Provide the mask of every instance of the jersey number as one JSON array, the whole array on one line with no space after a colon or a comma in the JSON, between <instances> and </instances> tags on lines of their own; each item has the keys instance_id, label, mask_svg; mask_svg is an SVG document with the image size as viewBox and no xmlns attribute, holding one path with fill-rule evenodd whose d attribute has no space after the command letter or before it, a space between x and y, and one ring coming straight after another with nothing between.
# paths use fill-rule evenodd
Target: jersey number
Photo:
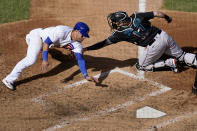
<instances>
[{"instance_id":1,"label":"jersey number","mask_svg":"<svg viewBox=\"0 0 197 131\"><path fill-rule=\"evenodd\" d=\"M143 32L146 32L146 28L141 24L141 20L139 18L135 18L137 19L134 19L133 24L134 28L133 35L134 35L144 40L146 37L147 36L146 33Z\"/></svg>"}]
</instances>

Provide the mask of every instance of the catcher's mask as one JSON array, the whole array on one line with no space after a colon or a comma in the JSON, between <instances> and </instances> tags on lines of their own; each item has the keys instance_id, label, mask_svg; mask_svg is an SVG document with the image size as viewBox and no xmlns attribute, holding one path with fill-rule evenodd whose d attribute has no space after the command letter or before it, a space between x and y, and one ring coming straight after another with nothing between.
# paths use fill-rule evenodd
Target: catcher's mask
<instances>
[{"instance_id":1,"label":"catcher's mask","mask_svg":"<svg viewBox=\"0 0 197 131\"><path fill-rule=\"evenodd\" d=\"M111 13L107 16L107 20L109 25L112 30L114 29L118 29L119 26L117 26L121 23L127 23L131 21L131 19L126 12L122 11L118 11L118 12Z\"/></svg>"}]
</instances>

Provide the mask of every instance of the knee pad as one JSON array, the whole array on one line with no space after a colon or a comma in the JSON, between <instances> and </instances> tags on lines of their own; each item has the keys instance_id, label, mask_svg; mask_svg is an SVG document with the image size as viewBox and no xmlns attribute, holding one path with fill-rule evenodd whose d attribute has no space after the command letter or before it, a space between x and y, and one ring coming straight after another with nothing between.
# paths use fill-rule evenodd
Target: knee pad
<instances>
[{"instance_id":1,"label":"knee pad","mask_svg":"<svg viewBox=\"0 0 197 131\"><path fill-rule=\"evenodd\" d=\"M179 61L184 63L189 66L192 66L197 67L197 56L195 54L189 53L184 52L181 57L179 57L178 61L179 59Z\"/></svg>"}]
</instances>

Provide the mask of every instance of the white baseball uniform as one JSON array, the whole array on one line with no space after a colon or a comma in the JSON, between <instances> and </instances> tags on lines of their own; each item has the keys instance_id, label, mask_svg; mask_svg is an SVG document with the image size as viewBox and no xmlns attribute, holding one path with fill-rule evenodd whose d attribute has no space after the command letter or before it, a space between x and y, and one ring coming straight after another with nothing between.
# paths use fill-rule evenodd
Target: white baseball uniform
<instances>
[{"instance_id":1,"label":"white baseball uniform","mask_svg":"<svg viewBox=\"0 0 197 131\"><path fill-rule=\"evenodd\" d=\"M25 58L18 62L12 71L5 79L11 83L14 83L15 80L18 79L24 69L34 64L36 61L42 48L43 42L49 37L53 44L63 46L69 44L72 46L72 50L75 54L76 53L82 54L82 45L80 42L71 40L71 34L73 30L74 29L67 26L59 25L60 26L53 27L49 27L44 29L40 28L35 29L31 31L30 32L30 33L26 35L26 42L28 46L27 50L27 54Z\"/></svg>"}]
</instances>

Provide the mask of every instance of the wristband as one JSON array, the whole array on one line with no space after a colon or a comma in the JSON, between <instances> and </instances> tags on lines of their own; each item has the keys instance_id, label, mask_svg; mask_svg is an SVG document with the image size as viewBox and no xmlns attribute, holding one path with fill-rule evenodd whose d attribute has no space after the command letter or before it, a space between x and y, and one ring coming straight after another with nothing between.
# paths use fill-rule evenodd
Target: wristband
<instances>
[{"instance_id":1,"label":"wristband","mask_svg":"<svg viewBox=\"0 0 197 131\"><path fill-rule=\"evenodd\" d=\"M168 15L164 15L164 18L167 20L169 20L169 16Z\"/></svg>"},{"instance_id":2,"label":"wristband","mask_svg":"<svg viewBox=\"0 0 197 131\"><path fill-rule=\"evenodd\" d=\"M46 37L48 38L44 41L48 46L52 44L53 43L49 37Z\"/></svg>"},{"instance_id":3,"label":"wristband","mask_svg":"<svg viewBox=\"0 0 197 131\"><path fill-rule=\"evenodd\" d=\"M48 51L44 51L43 50L42 55L44 61L48 61Z\"/></svg>"}]
</instances>

